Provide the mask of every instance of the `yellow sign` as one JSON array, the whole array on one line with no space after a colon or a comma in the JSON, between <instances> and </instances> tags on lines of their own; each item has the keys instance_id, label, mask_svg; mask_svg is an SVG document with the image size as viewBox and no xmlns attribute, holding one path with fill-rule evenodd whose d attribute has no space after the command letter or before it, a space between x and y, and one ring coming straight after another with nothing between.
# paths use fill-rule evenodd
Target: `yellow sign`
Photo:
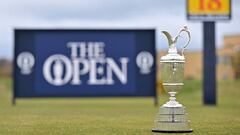
<instances>
[{"instance_id":1,"label":"yellow sign","mask_svg":"<svg viewBox=\"0 0 240 135\"><path fill-rule=\"evenodd\" d=\"M229 20L231 17L231 0L188 0L187 6L188 18L188 19L193 20Z\"/></svg>"}]
</instances>

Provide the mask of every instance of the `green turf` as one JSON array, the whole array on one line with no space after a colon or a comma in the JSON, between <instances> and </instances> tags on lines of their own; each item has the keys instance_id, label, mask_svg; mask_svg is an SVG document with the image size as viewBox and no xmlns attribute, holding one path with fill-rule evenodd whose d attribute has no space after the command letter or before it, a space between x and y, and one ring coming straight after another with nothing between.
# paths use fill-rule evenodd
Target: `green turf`
<instances>
[{"instance_id":1,"label":"green turf","mask_svg":"<svg viewBox=\"0 0 240 135\"><path fill-rule=\"evenodd\" d=\"M17 100L17 106L13 107L11 105L11 79L0 79L0 135L48 135L70 135L74 134L105 135L143 135L152 134L151 129L153 126L153 121L158 110L159 109L153 106L153 100L150 98L81 98L70 99L66 98L56 99L21 99ZM178 96L179 101L187 107L192 127L194 130L193 134L203 135L210 134L210 135L214 134L219 135L223 134L230 135L240 135L240 81L223 81L218 84L218 106L202 106L201 81L186 81L184 91L180 92ZM167 99L167 96L162 96L161 94L159 101L162 105Z\"/></svg>"}]
</instances>

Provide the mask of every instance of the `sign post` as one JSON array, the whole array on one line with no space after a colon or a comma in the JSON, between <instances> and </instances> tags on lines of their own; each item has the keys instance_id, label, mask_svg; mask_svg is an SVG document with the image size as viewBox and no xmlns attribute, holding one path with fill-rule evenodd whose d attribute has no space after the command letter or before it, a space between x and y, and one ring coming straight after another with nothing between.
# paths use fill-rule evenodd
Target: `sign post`
<instances>
[{"instance_id":1,"label":"sign post","mask_svg":"<svg viewBox=\"0 0 240 135\"><path fill-rule=\"evenodd\" d=\"M216 60L215 37L215 22L203 22L204 31L203 34L204 43L203 48L203 58L204 62L203 75L203 86L204 104L216 104L216 78L215 80L216 72Z\"/></svg>"},{"instance_id":2,"label":"sign post","mask_svg":"<svg viewBox=\"0 0 240 135\"><path fill-rule=\"evenodd\" d=\"M187 19L193 21L202 21L203 23L203 52L203 61L204 59L203 66L203 96L204 104L211 105L215 105L216 103L216 62L215 31L215 21L224 20L230 20L231 18L231 0L188 0L187 3Z\"/></svg>"}]
</instances>

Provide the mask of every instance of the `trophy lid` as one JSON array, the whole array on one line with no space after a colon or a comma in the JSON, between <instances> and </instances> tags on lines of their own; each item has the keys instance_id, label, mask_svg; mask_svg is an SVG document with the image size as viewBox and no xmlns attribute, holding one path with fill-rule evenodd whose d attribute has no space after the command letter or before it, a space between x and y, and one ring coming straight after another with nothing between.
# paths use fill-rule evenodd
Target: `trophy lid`
<instances>
[{"instance_id":1,"label":"trophy lid","mask_svg":"<svg viewBox=\"0 0 240 135\"><path fill-rule=\"evenodd\" d=\"M185 58L183 54L184 50L188 45L190 41L191 37L190 36L190 32L189 32L187 27L185 25L184 28L180 30L180 32L178 34L175 38L171 38L173 37L166 31L162 31L162 33L166 36L168 40L169 46L168 54L162 57L161 58L160 62L185 62ZM176 43L178 39L179 35L180 37L181 32L186 32L188 35L189 39L187 43L183 48L182 51L182 55L178 54L177 52Z\"/></svg>"},{"instance_id":2,"label":"trophy lid","mask_svg":"<svg viewBox=\"0 0 240 135\"><path fill-rule=\"evenodd\" d=\"M170 47L168 51L168 54L164 56L161 57L160 62L185 62L185 57L181 55L178 54L177 51L176 47L172 48Z\"/></svg>"}]
</instances>

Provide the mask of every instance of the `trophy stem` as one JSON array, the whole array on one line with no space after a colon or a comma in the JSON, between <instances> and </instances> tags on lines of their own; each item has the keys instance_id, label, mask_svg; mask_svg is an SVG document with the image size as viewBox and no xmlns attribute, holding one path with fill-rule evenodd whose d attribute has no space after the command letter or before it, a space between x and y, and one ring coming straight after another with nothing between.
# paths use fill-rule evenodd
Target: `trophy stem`
<instances>
[{"instance_id":1,"label":"trophy stem","mask_svg":"<svg viewBox=\"0 0 240 135\"><path fill-rule=\"evenodd\" d=\"M177 92L168 92L168 93L170 96L169 100L170 99L168 102L163 105L163 107L182 107L182 105L178 102L176 101L176 97L175 96Z\"/></svg>"},{"instance_id":2,"label":"trophy stem","mask_svg":"<svg viewBox=\"0 0 240 135\"><path fill-rule=\"evenodd\" d=\"M175 98L176 92L169 92L168 94L170 95L170 99L169 97L170 101L176 101L176 96Z\"/></svg>"}]
</instances>

